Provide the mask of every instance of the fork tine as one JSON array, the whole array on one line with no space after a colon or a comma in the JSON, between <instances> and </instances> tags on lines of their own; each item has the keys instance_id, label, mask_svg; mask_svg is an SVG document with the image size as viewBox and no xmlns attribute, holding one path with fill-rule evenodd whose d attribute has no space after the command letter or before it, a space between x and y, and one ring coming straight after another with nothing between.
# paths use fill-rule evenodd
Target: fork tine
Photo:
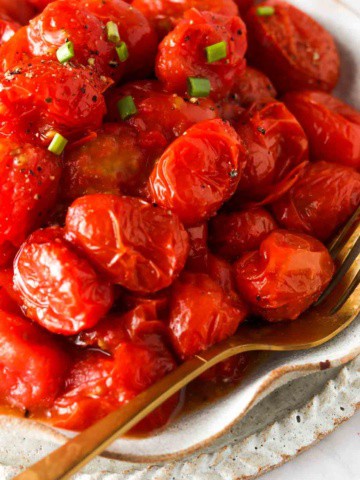
<instances>
[{"instance_id":1,"label":"fork tine","mask_svg":"<svg viewBox=\"0 0 360 480\"><path fill-rule=\"evenodd\" d=\"M335 259L339 254L345 245L352 233L353 227L357 225L359 221L360 217L360 204L354 213L350 218L346 224L335 238L329 245L328 248L331 256Z\"/></svg>"},{"instance_id":2,"label":"fork tine","mask_svg":"<svg viewBox=\"0 0 360 480\"><path fill-rule=\"evenodd\" d=\"M350 284L332 309L330 313L332 315L333 315L338 312L350 297L360 283L360 270L358 270L355 276Z\"/></svg>"}]
</instances>

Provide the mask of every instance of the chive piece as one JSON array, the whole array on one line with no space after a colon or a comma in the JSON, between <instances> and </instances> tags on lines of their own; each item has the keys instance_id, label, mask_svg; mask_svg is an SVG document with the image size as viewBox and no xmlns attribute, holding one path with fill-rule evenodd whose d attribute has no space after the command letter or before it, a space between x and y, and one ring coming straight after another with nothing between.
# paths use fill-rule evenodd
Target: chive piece
<instances>
[{"instance_id":1,"label":"chive piece","mask_svg":"<svg viewBox=\"0 0 360 480\"><path fill-rule=\"evenodd\" d=\"M223 59L226 58L227 54L227 42L223 41L206 47L205 49L208 63L212 63Z\"/></svg>"},{"instance_id":2,"label":"chive piece","mask_svg":"<svg viewBox=\"0 0 360 480\"><path fill-rule=\"evenodd\" d=\"M258 16L272 16L275 12L275 8L271 6L258 6L256 10Z\"/></svg>"},{"instance_id":3,"label":"chive piece","mask_svg":"<svg viewBox=\"0 0 360 480\"><path fill-rule=\"evenodd\" d=\"M126 44L125 42L121 42L116 48L116 51L118 55L120 62L124 62L128 59L129 55L128 49Z\"/></svg>"},{"instance_id":4,"label":"chive piece","mask_svg":"<svg viewBox=\"0 0 360 480\"><path fill-rule=\"evenodd\" d=\"M72 59L75 55L73 42L68 41L60 47L58 49L56 53L57 58L60 63L64 63L67 62Z\"/></svg>"},{"instance_id":5,"label":"chive piece","mask_svg":"<svg viewBox=\"0 0 360 480\"><path fill-rule=\"evenodd\" d=\"M209 96L211 90L211 86L210 81L206 78L202 78L188 77L187 81L188 85L188 94L192 97L205 97Z\"/></svg>"},{"instance_id":6,"label":"chive piece","mask_svg":"<svg viewBox=\"0 0 360 480\"><path fill-rule=\"evenodd\" d=\"M120 42L120 36L119 32L118 27L115 22L109 21L106 25L106 27L107 37L109 41L116 44L116 43Z\"/></svg>"},{"instance_id":7,"label":"chive piece","mask_svg":"<svg viewBox=\"0 0 360 480\"><path fill-rule=\"evenodd\" d=\"M68 142L68 140L60 134L56 132L48 148L48 150L56 155L61 155L63 152Z\"/></svg>"},{"instance_id":8,"label":"chive piece","mask_svg":"<svg viewBox=\"0 0 360 480\"><path fill-rule=\"evenodd\" d=\"M132 96L126 96L124 97L118 101L117 106L119 114L122 120L125 120L138 112Z\"/></svg>"}]
</instances>

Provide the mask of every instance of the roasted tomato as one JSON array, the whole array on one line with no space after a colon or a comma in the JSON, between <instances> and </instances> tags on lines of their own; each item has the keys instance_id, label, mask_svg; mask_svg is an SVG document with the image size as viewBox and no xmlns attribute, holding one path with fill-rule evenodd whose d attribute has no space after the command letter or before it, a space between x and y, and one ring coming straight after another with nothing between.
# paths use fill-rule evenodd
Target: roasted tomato
<instances>
[{"instance_id":1,"label":"roasted tomato","mask_svg":"<svg viewBox=\"0 0 360 480\"><path fill-rule=\"evenodd\" d=\"M31 1L37 1L35 0L0 0L0 10L6 14L11 18L23 25L28 23L31 18L35 15L35 10L31 5Z\"/></svg>"},{"instance_id":2,"label":"roasted tomato","mask_svg":"<svg viewBox=\"0 0 360 480\"><path fill-rule=\"evenodd\" d=\"M0 269L0 310L18 315L22 315L22 313L19 305L20 301L19 296L14 288L13 281L13 268L9 268L5 269Z\"/></svg>"},{"instance_id":3,"label":"roasted tomato","mask_svg":"<svg viewBox=\"0 0 360 480\"><path fill-rule=\"evenodd\" d=\"M246 313L241 311L215 280L205 274L195 274L186 272L174 284L171 292L169 326L171 330L173 345L180 358L184 360L233 335L237 329L239 324L244 320Z\"/></svg>"},{"instance_id":4,"label":"roasted tomato","mask_svg":"<svg viewBox=\"0 0 360 480\"><path fill-rule=\"evenodd\" d=\"M53 336L28 320L16 315L0 310L0 401L7 404L20 409L37 410L51 406L55 399L61 392L65 382L65 377L70 366L70 361L60 342Z\"/></svg>"},{"instance_id":5,"label":"roasted tomato","mask_svg":"<svg viewBox=\"0 0 360 480\"><path fill-rule=\"evenodd\" d=\"M117 24L121 41L125 42L128 50L129 56L125 63L125 73L132 78L143 78L152 71L154 64L158 42L156 33L142 13L131 5L121 0L108 0L104 1L94 0L77 0L78 4L92 13L105 24L111 21Z\"/></svg>"},{"instance_id":6,"label":"roasted tomato","mask_svg":"<svg viewBox=\"0 0 360 480\"><path fill-rule=\"evenodd\" d=\"M229 16L234 16L238 14L238 10L234 0L159 0L133 0L132 5L143 13L145 16L154 27L160 39L161 39L174 28L177 23L181 20L185 12L191 8L195 8L200 11L206 11Z\"/></svg>"},{"instance_id":7,"label":"roasted tomato","mask_svg":"<svg viewBox=\"0 0 360 480\"><path fill-rule=\"evenodd\" d=\"M269 78L262 72L251 67L247 67L243 75L237 77L231 93L234 98L243 106L249 106L253 103L271 99L276 97L277 93Z\"/></svg>"},{"instance_id":8,"label":"roasted tomato","mask_svg":"<svg viewBox=\"0 0 360 480\"><path fill-rule=\"evenodd\" d=\"M176 365L175 361L170 353L163 344L148 340L132 342L124 339L118 346L112 358L97 351L86 351L80 354L69 375L65 393L56 400L53 407L48 414L57 427L75 430L81 430L91 425L130 400L164 376L172 371ZM177 406L179 397L175 396L144 420L140 426L141 430L151 429L162 426L169 420Z\"/></svg>"},{"instance_id":9,"label":"roasted tomato","mask_svg":"<svg viewBox=\"0 0 360 480\"><path fill-rule=\"evenodd\" d=\"M209 243L214 252L230 260L234 260L245 252L255 250L259 248L261 243L267 236L272 231L277 228L277 224L271 214L262 208L252 208L237 212L219 214L211 220L210 227L210 234Z\"/></svg>"},{"instance_id":10,"label":"roasted tomato","mask_svg":"<svg viewBox=\"0 0 360 480\"><path fill-rule=\"evenodd\" d=\"M159 149L162 148L161 153L174 139L178 137L194 124L202 121L214 119L218 117L217 109L213 101L209 99L198 99L189 101L177 95L165 92L162 84L157 81L138 81L110 90L106 96L108 111L108 118L112 121L119 121L118 101L127 96L131 96L136 106L137 112L127 119L127 123L133 126L139 134L139 143L149 150L154 150L154 155L159 156Z\"/></svg>"},{"instance_id":11,"label":"roasted tomato","mask_svg":"<svg viewBox=\"0 0 360 480\"><path fill-rule=\"evenodd\" d=\"M201 223L201 224L190 227L187 230L189 236L190 248L189 254L186 266L190 270L194 272L205 272L207 267L208 262L208 258L209 252L207 244L208 238L208 227L207 223Z\"/></svg>"},{"instance_id":12,"label":"roasted tomato","mask_svg":"<svg viewBox=\"0 0 360 480\"><path fill-rule=\"evenodd\" d=\"M20 24L19 24L13 20L0 10L0 45L1 45L7 42L10 38L14 36L15 32L20 29Z\"/></svg>"},{"instance_id":13,"label":"roasted tomato","mask_svg":"<svg viewBox=\"0 0 360 480\"><path fill-rule=\"evenodd\" d=\"M56 61L56 55L58 48L70 40L73 44L75 56L71 61L89 67L99 75L104 75L118 81L124 74L126 62L120 62L114 43L108 40L103 21L87 10L78 2L70 2L66 0L57 0L48 5L43 12L32 20L28 28L29 50L32 55L48 57Z\"/></svg>"},{"instance_id":14,"label":"roasted tomato","mask_svg":"<svg viewBox=\"0 0 360 480\"><path fill-rule=\"evenodd\" d=\"M218 364L202 374L197 382L198 384L202 384L204 381L208 382L232 384L239 382L243 378L246 371L252 361L253 357L250 353L243 353L230 358ZM201 388L204 388L203 384Z\"/></svg>"},{"instance_id":15,"label":"roasted tomato","mask_svg":"<svg viewBox=\"0 0 360 480\"><path fill-rule=\"evenodd\" d=\"M304 129L309 140L310 153L314 160L322 160L347 165L355 168L360 169L360 113L340 100L326 93L315 91L306 91L304 92L296 92L290 93L284 96L284 101L289 109L296 117Z\"/></svg>"},{"instance_id":16,"label":"roasted tomato","mask_svg":"<svg viewBox=\"0 0 360 480\"><path fill-rule=\"evenodd\" d=\"M178 215L183 222L189 226L195 225L214 215L223 203L229 199L236 189L244 166L245 152L234 129L229 125L218 119L199 123L193 126L182 136L173 142L164 153L156 165L150 177L149 187L152 200L163 207L168 208Z\"/></svg>"},{"instance_id":17,"label":"roasted tomato","mask_svg":"<svg viewBox=\"0 0 360 480\"><path fill-rule=\"evenodd\" d=\"M13 247L19 247L29 234L47 220L49 214L55 203L61 171L60 164L57 157L39 147L21 143L14 139L0 137L0 202L1 206L0 213L0 265L6 265L6 259L11 257L15 252Z\"/></svg>"},{"instance_id":18,"label":"roasted tomato","mask_svg":"<svg viewBox=\"0 0 360 480\"><path fill-rule=\"evenodd\" d=\"M5 134L16 132L26 138L33 137L39 142L46 145L50 143L55 131L69 139L82 135L84 131L100 128L105 111L105 103L101 92L108 86L106 79L102 80L95 79L87 69L64 65L54 61L45 61L35 57L30 64L24 64L11 71L0 76L0 99L2 106L0 117L0 131Z\"/></svg>"},{"instance_id":19,"label":"roasted tomato","mask_svg":"<svg viewBox=\"0 0 360 480\"><path fill-rule=\"evenodd\" d=\"M250 305L253 312L271 322L286 320L294 320L316 300L326 288L334 272L334 264L326 248L317 240L307 235L293 233L283 230L275 230L262 243L259 250L245 254L235 265L235 273L237 286L240 293Z\"/></svg>"},{"instance_id":20,"label":"roasted tomato","mask_svg":"<svg viewBox=\"0 0 360 480\"><path fill-rule=\"evenodd\" d=\"M206 12L200 12L194 8L186 12L182 21L164 38L159 47L156 63L156 73L159 80L163 82L167 90L184 96L188 90L188 77L206 78L210 81L211 87L210 95L214 98L222 98L229 93L234 83L236 75L241 75L245 68L246 64L244 57L247 46L245 25L237 15L232 17ZM204 48L220 42L226 42L227 56L220 60L209 63ZM195 97L200 95L189 93Z\"/></svg>"},{"instance_id":21,"label":"roasted tomato","mask_svg":"<svg viewBox=\"0 0 360 480\"><path fill-rule=\"evenodd\" d=\"M147 293L155 292L169 286L184 267L187 258L189 246L187 233L176 215L136 198L103 194L85 196L76 200L69 209L66 220L67 238L85 252L91 260L115 282L132 291Z\"/></svg>"},{"instance_id":22,"label":"roasted tomato","mask_svg":"<svg viewBox=\"0 0 360 480\"><path fill-rule=\"evenodd\" d=\"M348 167L320 161L310 165L304 170L300 179L287 193L272 206L274 212L281 225L288 229L309 234L323 241L328 241L352 214L360 203L360 174Z\"/></svg>"},{"instance_id":23,"label":"roasted tomato","mask_svg":"<svg viewBox=\"0 0 360 480\"><path fill-rule=\"evenodd\" d=\"M21 248L14 262L14 285L21 298L23 309L28 317L37 322L50 331L65 335L72 335L82 330L93 326L107 313L113 302L113 292L109 284L101 280L88 261L78 255L64 239L62 229L55 227L34 232Z\"/></svg>"},{"instance_id":24,"label":"roasted tomato","mask_svg":"<svg viewBox=\"0 0 360 480\"><path fill-rule=\"evenodd\" d=\"M55 1L53 0L27 0L28 3L34 6L37 10L41 11L42 10L48 5L53 2Z\"/></svg>"},{"instance_id":25,"label":"roasted tomato","mask_svg":"<svg viewBox=\"0 0 360 480\"><path fill-rule=\"evenodd\" d=\"M339 68L340 64L339 55L333 38L325 29L309 16L288 3L277 0L269 0L250 9L246 17L246 23L248 28L249 46L249 58L254 65L269 76L278 91L283 92L311 88L327 91L331 91L337 83L339 76ZM261 15L261 7L273 7L274 13L270 15Z\"/></svg>"},{"instance_id":26,"label":"roasted tomato","mask_svg":"<svg viewBox=\"0 0 360 480\"><path fill-rule=\"evenodd\" d=\"M140 148L138 134L131 126L124 124L104 124L102 128L95 133L94 138L83 144L71 149L65 154L61 188L62 196L65 200L73 200L83 195L95 193L136 194L147 179L151 172L153 152L149 153L145 148Z\"/></svg>"},{"instance_id":27,"label":"roasted tomato","mask_svg":"<svg viewBox=\"0 0 360 480\"><path fill-rule=\"evenodd\" d=\"M308 143L305 133L296 119L282 103L273 100L265 103L254 104L240 119L237 130L241 139L247 148L248 158L233 201L235 207L241 206L242 200L249 200L266 203L278 192L279 194L290 187L296 178L299 165L308 160Z\"/></svg>"}]
</instances>

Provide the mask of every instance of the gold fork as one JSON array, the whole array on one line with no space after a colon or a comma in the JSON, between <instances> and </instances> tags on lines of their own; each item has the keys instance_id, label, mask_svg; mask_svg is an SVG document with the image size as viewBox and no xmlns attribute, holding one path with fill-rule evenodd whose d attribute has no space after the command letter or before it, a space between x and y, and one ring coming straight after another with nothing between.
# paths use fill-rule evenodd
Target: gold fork
<instances>
[{"instance_id":1,"label":"gold fork","mask_svg":"<svg viewBox=\"0 0 360 480\"><path fill-rule=\"evenodd\" d=\"M124 434L169 398L211 367L237 354L249 351L285 351L310 349L329 341L351 324L359 313L360 297L360 261L359 257L360 247L360 206L355 213L330 246L330 252L339 268L334 278L324 293L312 308L295 321L278 324L266 324L256 327L249 324L243 324L236 335L187 361L178 368L128 403L84 431L16 477L19 480L55 480L66 479L79 470L120 436Z\"/></svg>"}]
</instances>

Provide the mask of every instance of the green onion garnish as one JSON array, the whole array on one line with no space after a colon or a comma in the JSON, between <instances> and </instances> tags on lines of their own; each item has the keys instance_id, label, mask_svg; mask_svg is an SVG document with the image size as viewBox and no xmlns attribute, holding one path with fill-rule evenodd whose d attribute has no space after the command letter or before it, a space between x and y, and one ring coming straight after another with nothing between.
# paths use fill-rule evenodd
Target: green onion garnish
<instances>
[{"instance_id":1,"label":"green onion garnish","mask_svg":"<svg viewBox=\"0 0 360 480\"><path fill-rule=\"evenodd\" d=\"M119 32L118 27L115 22L110 21L106 24L106 28L107 36L108 40L113 43L117 43L120 42L120 36Z\"/></svg>"},{"instance_id":2,"label":"green onion garnish","mask_svg":"<svg viewBox=\"0 0 360 480\"><path fill-rule=\"evenodd\" d=\"M227 42L223 41L209 46L205 48L208 63L212 63L220 60L226 58L227 54Z\"/></svg>"},{"instance_id":3,"label":"green onion garnish","mask_svg":"<svg viewBox=\"0 0 360 480\"><path fill-rule=\"evenodd\" d=\"M124 97L118 101L117 106L119 114L122 120L125 120L138 112L132 96L126 96Z\"/></svg>"},{"instance_id":4,"label":"green onion garnish","mask_svg":"<svg viewBox=\"0 0 360 480\"><path fill-rule=\"evenodd\" d=\"M124 62L128 59L129 55L128 49L126 44L125 42L121 42L116 48L116 49L120 62Z\"/></svg>"},{"instance_id":5,"label":"green onion garnish","mask_svg":"<svg viewBox=\"0 0 360 480\"><path fill-rule=\"evenodd\" d=\"M63 152L68 142L68 140L60 134L56 132L48 148L48 150L56 155L61 155Z\"/></svg>"},{"instance_id":6,"label":"green onion garnish","mask_svg":"<svg viewBox=\"0 0 360 480\"><path fill-rule=\"evenodd\" d=\"M256 10L258 16L272 16L275 12L275 8L271 6L258 6Z\"/></svg>"},{"instance_id":7,"label":"green onion garnish","mask_svg":"<svg viewBox=\"0 0 360 480\"><path fill-rule=\"evenodd\" d=\"M60 47L58 49L56 53L57 58L60 63L64 63L67 62L72 59L75 55L74 50L74 46L73 42L68 41Z\"/></svg>"},{"instance_id":8,"label":"green onion garnish","mask_svg":"<svg viewBox=\"0 0 360 480\"><path fill-rule=\"evenodd\" d=\"M188 85L188 94L192 97L205 97L209 96L211 90L211 86L210 81L206 78L205 78L188 77L187 81Z\"/></svg>"}]
</instances>

